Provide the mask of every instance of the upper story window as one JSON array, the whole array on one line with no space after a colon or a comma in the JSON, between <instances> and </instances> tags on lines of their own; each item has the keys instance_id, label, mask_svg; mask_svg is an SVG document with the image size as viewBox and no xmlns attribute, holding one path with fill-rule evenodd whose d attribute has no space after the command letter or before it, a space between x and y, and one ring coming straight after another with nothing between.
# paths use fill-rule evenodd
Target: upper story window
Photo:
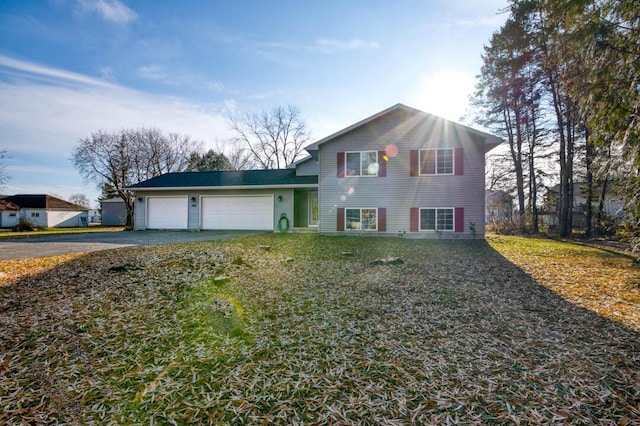
<instances>
[{"instance_id":1,"label":"upper story window","mask_svg":"<svg viewBox=\"0 0 640 426\"><path fill-rule=\"evenodd\" d=\"M454 152L453 148L443 148L439 149L430 149L420 150L419 153L420 175L434 175L439 174L450 175L454 173Z\"/></svg>"},{"instance_id":2,"label":"upper story window","mask_svg":"<svg viewBox=\"0 0 640 426\"><path fill-rule=\"evenodd\" d=\"M364 151L360 152L346 152L345 177L356 176L378 176L379 167L378 160L378 151Z\"/></svg>"}]
</instances>

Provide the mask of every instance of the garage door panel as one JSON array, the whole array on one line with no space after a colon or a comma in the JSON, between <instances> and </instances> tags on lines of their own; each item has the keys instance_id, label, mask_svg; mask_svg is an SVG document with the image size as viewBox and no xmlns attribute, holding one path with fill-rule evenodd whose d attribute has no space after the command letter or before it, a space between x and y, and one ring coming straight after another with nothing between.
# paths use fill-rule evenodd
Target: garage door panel
<instances>
[{"instance_id":1,"label":"garage door panel","mask_svg":"<svg viewBox=\"0 0 640 426\"><path fill-rule=\"evenodd\" d=\"M267 196L215 196L202 198L202 229L208 229L264 230L273 230L273 197L269 195Z\"/></svg>"},{"instance_id":2,"label":"garage door panel","mask_svg":"<svg viewBox=\"0 0 640 426\"><path fill-rule=\"evenodd\" d=\"M186 196L176 196L174 197L147 197L147 228L152 229L188 229L188 201Z\"/></svg>"}]
</instances>

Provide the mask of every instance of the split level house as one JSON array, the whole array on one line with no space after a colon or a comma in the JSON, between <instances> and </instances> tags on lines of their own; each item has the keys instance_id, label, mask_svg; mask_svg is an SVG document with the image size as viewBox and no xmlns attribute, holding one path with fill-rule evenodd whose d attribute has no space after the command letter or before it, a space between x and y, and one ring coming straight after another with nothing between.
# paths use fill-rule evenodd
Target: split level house
<instances>
[{"instance_id":1,"label":"split level house","mask_svg":"<svg viewBox=\"0 0 640 426\"><path fill-rule=\"evenodd\" d=\"M429 114L401 104L397 104L307 146L308 156L285 169L205 172L168 173L131 186L135 196L134 229L236 229L286 231L299 228L312 229L324 234L354 234L399 235L424 238L476 238L484 236L485 210L485 154L502 142L498 137Z\"/></svg>"},{"instance_id":2,"label":"split level house","mask_svg":"<svg viewBox=\"0 0 640 426\"><path fill-rule=\"evenodd\" d=\"M11 228L18 224L21 219L26 220L36 227L79 227L88 225L88 209L84 207L74 204L50 195L42 194L19 194L11 196L0 196L0 228Z\"/></svg>"}]
</instances>

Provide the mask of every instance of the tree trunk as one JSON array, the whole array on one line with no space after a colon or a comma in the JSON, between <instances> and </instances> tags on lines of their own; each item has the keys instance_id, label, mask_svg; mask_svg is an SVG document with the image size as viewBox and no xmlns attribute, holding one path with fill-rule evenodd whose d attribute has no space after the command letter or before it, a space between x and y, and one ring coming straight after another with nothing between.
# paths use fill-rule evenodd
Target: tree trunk
<instances>
[{"instance_id":1,"label":"tree trunk","mask_svg":"<svg viewBox=\"0 0 640 426\"><path fill-rule=\"evenodd\" d=\"M585 235L588 239L592 234L593 200L593 195L594 191L593 184L593 159L595 154L594 149L589 137L589 130L585 129L585 141L586 143L585 147L586 151L585 155L586 177L586 204L585 221L586 219Z\"/></svg>"}]
</instances>

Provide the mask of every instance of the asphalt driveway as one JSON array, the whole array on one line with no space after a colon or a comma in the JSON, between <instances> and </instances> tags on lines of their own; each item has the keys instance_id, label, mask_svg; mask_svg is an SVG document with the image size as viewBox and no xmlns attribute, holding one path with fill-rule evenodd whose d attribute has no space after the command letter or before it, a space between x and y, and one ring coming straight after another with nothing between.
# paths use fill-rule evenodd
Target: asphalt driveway
<instances>
[{"instance_id":1,"label":"asphalt driveway","mask_svg":"<svg viewBox=\"0 0 640 426\"><path fill-rule=\"evenodd\" d=\"M41 237L0 241L0 261L53 256L81 252L112 249L130 246L148 246L190 242L226 239L259 233L262 231L124 231L120 232L104 232Z\"/></svg>"}]
</instances>

